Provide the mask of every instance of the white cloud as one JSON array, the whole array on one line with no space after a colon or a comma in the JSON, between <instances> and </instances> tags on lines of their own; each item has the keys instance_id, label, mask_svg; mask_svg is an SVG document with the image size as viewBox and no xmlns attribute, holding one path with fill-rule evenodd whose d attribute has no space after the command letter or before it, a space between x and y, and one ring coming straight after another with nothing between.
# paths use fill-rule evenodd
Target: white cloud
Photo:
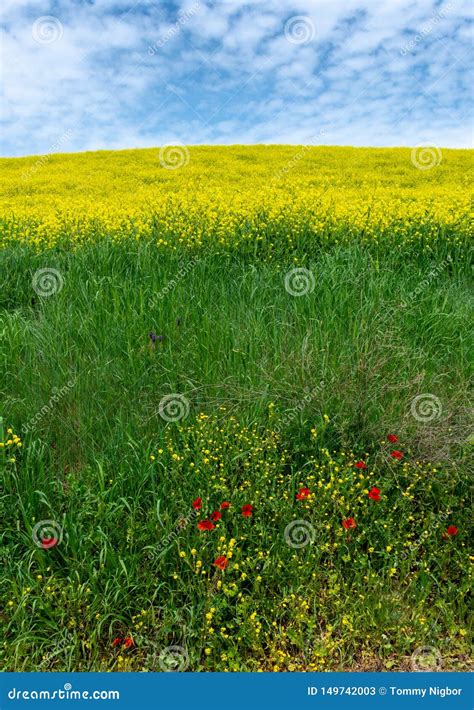
<instances>
[{"instance_id":1,"label":"white cloud","mask_svg":"<svg viewBox=\"0 0 474 710\"><path fill-rule=\"evenodd\" d=\"M96 0L92 3L45 0L40 5L34 0L3 0L4 27L2 34L4 111L3 116L3 152L8 155L51 152L64 132L71 130L71 140L59 150L77 150L155 145L175 139L187 143L309 142L321 126L327 126L321 143L368 145L407 145L429 140L445 146L471 146L471 93L469 85L472 4L466 0L331 0L264 0L255 2L196 0L166 1ZM285 35L286 20L299 15L307 17L314 27L314 39L307 43L290 42ZM35 19L53 14L61 24L61 36L51 43L38 41L31 32Z\"/></svg>"}]
</instances>

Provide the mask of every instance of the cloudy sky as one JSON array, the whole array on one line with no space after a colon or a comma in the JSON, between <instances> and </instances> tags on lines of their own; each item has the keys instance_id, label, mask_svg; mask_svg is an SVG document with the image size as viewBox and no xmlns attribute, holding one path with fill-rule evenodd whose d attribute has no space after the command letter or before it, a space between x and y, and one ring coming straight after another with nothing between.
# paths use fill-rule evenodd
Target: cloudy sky
<instances>
[{"instance_id":1,"label":"cloudy sky","mask_svg":"<svg viewBox=\"0 0 474 710\"><path fill-rule=\"evenodd\" d=\"M448 147L472 147L472 21L474 2L467 0L142 0L2 0L2 155L12 156L58 152L155 146L170 143L198 144L269 143L363 145L385 146L427 143Z\"/></svg>"}]
</instances>

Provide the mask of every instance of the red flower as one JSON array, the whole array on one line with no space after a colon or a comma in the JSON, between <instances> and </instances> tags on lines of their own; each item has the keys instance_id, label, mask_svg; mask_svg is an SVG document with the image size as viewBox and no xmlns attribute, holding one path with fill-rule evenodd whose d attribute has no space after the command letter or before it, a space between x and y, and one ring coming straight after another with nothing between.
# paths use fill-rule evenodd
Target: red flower
<instances>
[{"instance_id":1,"label":"red flower","mask_svg":"<svg viewBox=\"0 0 474 710\"><path fill-rule=\"evenodd\" d=\"M396 443L398 441L398 437L396 435L390 434L387 437L388 441L392 443Z\"/></svg>"},{"instance_id":2,"label":"red flower","mask_svg":"<svg viewBox=\"0 0 474 710\"><path fill-rule=\"evenodd\" d=\"M218 511L214 511L211 515L211 519L214 521L218 521L222 516L222 514Z\"/></svg>"},{"instance_id":3,"label":"red flower","mask_svg":"<svg viewBox=\"0 0 474 710\"><path fill-rule=\"evenodd\" d=\"M124 642L124 646L127 648L129 648L133 646L134 644L133 638L129 636L125 638Z\"/></svg>"},{"instance_id":4,"label":"red flower","mask_svg":"<svg viewBox=\"0 0 474 710\"><path fill-rule=\"evenodd\" d=\"M202 499L199 497L193 501L192 506L194 510L199 510L202 506Z\"/></svg>"},{"instance_id":5,"label":"red flower","mask_svg":"<svg viewBox=\"0 0 474 710\"><path fill-rule=\"evenodd\" d=\"M395 450L390 453L390 454L392 458L399 459L403 458L403 452L396 450Z\"/></svg>"},{"instance_id":6,"label":"red flower","mask_svg":"<svg viewBox=\"0 0 474 710\"><path fill-rule=\"evenodd\" d=\"M375 501L380 501L381 499L381 495L380 497L381 490L376 487L372 487L369 492L368 495L369 498Z\"/></svg>"},{"instance_id":7,"label":"red flower","mask_svg":"<svg viewBox=\"0 0 474 710\"><path fill-rule=\"evenodd\" d=\"M221 510L224 510L229 508L230 506L230 502L225 501L223 502L222 502L220 506Z\"/></svg>"},{"instance_id":8,"label":"red flower","mask_svg":"<svg viewBox=\"0 0 474 710\"><path fill-rule=\"evenodd\" d=\"M456 536L458 533L459 532L457 527L453 525L449 525L446 531L446 532L448 536Z\"/></svg>"},{"instance_id":9,"label":"red flower","mask_svg":"<svg viewBox=\"0 0 474 710\"><path fill-rule=\"evenodd\" d=\"M43 538L41 541L41 547L44 549L49 549L55 547L58 543L58 538L52 537L48 537L50 538Z\"/></svg>"},{"instance_id":10,"label":"red flower","mask_svg":"<svg viewBox=\"0 0 474 710\"><path fill-rule=\"evenodd\" d=\"M121 637L117 637L113 640L112 645L115 647L121 644L122 643L122 639Z\"/></svg>"},{"instance_id":11,"label":"red flower","mask_svg":"<svg viewBox=\"0 0 474 710\"><path fill-rule=\"evenodd\" d=\"M304 488L300 488L299 492L296 495L296 500L303 500L307 498L310 494L310 489L306 487L302 487Z\"/></svg>"},{"instance_id":12,"label":"red flower","mask_svg":"<svg viewBox=\"0 0 474 710\"><path fill-rule=\"evenodd\" d=\"M228 559L224 556L220 556L218 557L217 557L213 564L221 570L224 571L226 568L228 564Z\"/></svg>"},{"instance_id":13,"label":"red flower","mask_svg":"<svg viewBox=\"0 0 474 710\"><path fill-rule=\"evenodd\" d=\"M351 518L347 518L342 521L342 526L347 530L356 528L357 526L355 519Z\"/></svg>"},{"instance_id":14,"label":"red flower","mask_svg":"<svg viewBox=\"0 0 474 710\"><path fill-rule=\"evenodd\" d=\"M367 469L367 464L363 461L359 461L354 464L356 468L361 469Z\"/></svg>"},{"instance_id":15,"label":"red flower","mask_svg":"<svg viewBox=\"0 0 474 710\"><path fill-rule=\"evenodd\" d=\"M245 504L244 506L243 504L241 511L243 516L245 517L249 517L252 515L253 507L253 506L249 504Z\"/></svg>"},{"instance_id":16,"label":"red flower","mask_svg":"<svg viewBox=\"0 0 474 710\"><path fill-rule=\"evenodd\" d=\"M198 529L202 531L207 530L211 530L215 528L214 524L209 520L201 520L203 521L199 521L197 525Z\"/></svg>"}]
</instances>

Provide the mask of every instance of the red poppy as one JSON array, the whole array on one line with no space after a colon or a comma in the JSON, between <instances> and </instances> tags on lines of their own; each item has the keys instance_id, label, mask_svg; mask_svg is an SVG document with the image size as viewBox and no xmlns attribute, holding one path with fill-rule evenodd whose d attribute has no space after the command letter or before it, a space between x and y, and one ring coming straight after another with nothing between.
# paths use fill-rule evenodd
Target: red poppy
<instances>
[{"instance_id":1,"label":"red poppy","mask_svg":"<svg viewBox=\"0 0 474 710\"><path fill-rule=\"evenodd\" d=\"M390 454L392 458L399 459L403 458L403 452L397 450L393 450Z\"/></svg>"},{"instance_id":2,"label":"red poppy","mask_svg":"<svg viewBox=\"0 0 474 710\"><path fill-rule=\"evenodd\" d=\"M458 533L459 532L457 527L453 525L449 525L446 531L447 535L452 536L456 536Z\"/></svg>"},{"instance_id":3,"label":"red poppy","mask_svg":"<svg viewBox=\"0 0 474 710\"><path fill-rule=\"evenodd\" d=\"M207 530L211 530L215 528L214 524L209 520L201 520L203 521L199 521L197 525L198 529L202 531Z\"/></svg>"},{"instance_id":4,"label":"red poppy","mask_svg":"<svg viewBox=\"0 0 474 710\"><path fill-rule=\"evenodd\" d=\"M368 494L369 498L375 501L380 501L381 499L381 495L380 497L381 490L374 486L370 490Z\"/></svg>"},{"instance_id":5,"label":"red poppy","mask_svg":"<svg viewBox=\"0 0 474 710\"><path fill-rule=\"evenodd\" d=\"M222 516L222 514L218 511L214 511L211 515L211 519L214 521L218 521Z\"/></svg>"},{"instance_id":6,"label":"red poppy","mask_svg":"<svg viewBox=\"0 0 474 710\"><path fill-rule=\"evenodd\" d=\"M245 517L249 517L252 515L253 507L253 506L249 504L245 504L244 506L243 504L241 511L243 516Z\"/></svg>"},{"instance_id":7,"label":"red poppy","mask_svg":"<svg viewBox=\"0 0 474 710\"><path fill-rule=\"evenodd\" d=\"M307 498L310 494L310 489L306 487L302 487L304 488L300 488L299 492L296 495L296 500L303 500Z\"/></svg>"},{"instance_id":8,"label":"red poppy","mask_svg":"<svg viewBox=\"0 0 474 710\"><path fill-rule=\"evenodd\" d=\"M202 506L202 499L199 497L193 501L192 506L194 510L199 510Z\"/></svg>"},{"instance_id":9,"label":"red poppy","mask_svg":"<svg viewBox=\"0 0 474 710\"><path fill-rule=\"evenodd\" d=\"M356 522L354 518L347 518L342 521L342 526L347 530L356 528L357 526Z\"/></svg>"},{"instance_id":10,"label":"red poppy","mask_svg":"<svg viewBox=\"0 0 474 710\"><path fill-rule=\"evenodd\" d=\"M112 645L115 647L121 644L122 643L122 639L121 637L117 637L113 640Z\"/></svg>"},{"instance_id":11,"label":"red poppy","mask_svg":"<svg viewBox=\"0 0 474 710\"><path fill-rule=\"evenodd\" d=\"M398 441L398 437L396 435L390 434L387 437L388 441L392 443L396 443Z\"/></svg>"},{"instance_id":12,"label":"red poppy","mask_svg":"<svg viewBox=\"0 0 474 710\"><path fill-rule=\"evenodd\" d=\"M52 537L48 537L50 538L43 538L41 541L41 547L44 549L49 549L55 547L58 543L58 538Z\"/></svg>"},{"instance_id":13,"label":"red poppy","mask_svg":"<svg viewBox=\"0 0 474 710\"><path fill-rule=\"evenodd\" d=\"M228 564L228 559L224 556L220 556L218 557L217 557L213 564L221 570L224 571L226 568Z\"/></svg>"},{"instance_id":14,"label":"red poppy","mask_svg":"<svg viewBox=\"0 0 474 710\"><path fill-rule=\"evenodd\" d=\"M229 508L230 506L230 502L225 501L223 502L222 502L220 506L221 510L224 510Z\"/></svg>"},{"instance_id":15,"label":"red poppy","mask_svg":"<svg viewBox=\"0 0 474 710\"><path fill-rule=\"evenodd\" d=\"M354 464L356 468L361 469L367 469L367 464L363 461L359 461Z\"/></svg>"},{"instance_id":16,"label":"red poppy","mask_svg":"<svg viewBox=\"0 0 474 710\"><path fill-rule=\"evenodd\" d=\"M127 648L129 648L133 646L134 644L133 638L129 636L125 638L124 642L124 646Z\"/></svg>"}]
</instances>

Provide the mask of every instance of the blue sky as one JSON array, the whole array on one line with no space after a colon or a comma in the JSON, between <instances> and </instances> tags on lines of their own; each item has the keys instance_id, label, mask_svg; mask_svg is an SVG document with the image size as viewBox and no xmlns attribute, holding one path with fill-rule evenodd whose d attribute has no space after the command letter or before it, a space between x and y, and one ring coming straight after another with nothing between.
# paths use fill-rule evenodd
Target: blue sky
<instances>
[{"instance_id":1,"label":"blue sky","mask_svg":"<svg viewBox=\"0 0 474 710\"><path fill-rule=\"evenodd\" d=\"M154 0L2 0L2 154L10 156L103 149L148 147L172 143L195 144L272 143L389 146L428 143L443 147L472 147L472 19L474 4L469 0Z\"/></svg>"}]
</instances>

